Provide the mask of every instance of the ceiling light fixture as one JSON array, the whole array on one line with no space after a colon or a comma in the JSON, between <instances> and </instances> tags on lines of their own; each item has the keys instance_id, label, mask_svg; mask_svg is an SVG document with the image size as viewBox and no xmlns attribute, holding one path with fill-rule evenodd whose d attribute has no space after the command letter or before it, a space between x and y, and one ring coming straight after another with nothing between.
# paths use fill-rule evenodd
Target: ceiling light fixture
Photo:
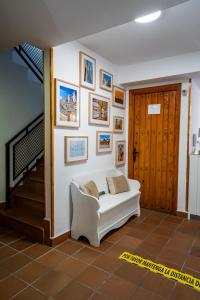
<instances>
[{"instance_id":1,"label":"ceiling light fixture","mask_svg":"<svg viewBox=\"0 0 200 300\"><path fill-rule=\"evenodd\" d=\"M162 12L161 11L160 9L159 11L157 11L153 13L140 17L135 19L135 22L140 23L148 23L154 21L160 17Z\"/></svg>"}]
</instances>

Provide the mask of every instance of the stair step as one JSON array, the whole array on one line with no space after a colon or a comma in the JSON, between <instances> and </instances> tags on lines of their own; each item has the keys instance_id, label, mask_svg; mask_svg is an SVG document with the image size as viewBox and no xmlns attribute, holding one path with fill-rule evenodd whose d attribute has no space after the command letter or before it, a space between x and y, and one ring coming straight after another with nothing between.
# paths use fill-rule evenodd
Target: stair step
<instances>
[{"instance_id":1,"label":"stair step","mask_svg":"<svg viewBox=\"0 0 200 300\"><path fill-rule=\"evenodd\" d=\"M44 168L42 167L37 167L37 169L32 171L31 172L31 176L45 177L44 176Z\"/></svg>"},{"instance_id":2,"label":"stair step","mask_svg":"<svg viewBox=\"0 0 200 300\"><path fill-rule=\"evenodd\" d=\"M42 195L35 194L31 192L30 193L26 192L18 192L14 195L13 200L14 206L19 208L24 209L27 211L32 211L33 213L34 214L39 216L37 217L44 217L44 196Z\"/></svg>"},{"instance_id":3,"label":"stair step","mask_svg":"<svg viewBox=\"0 0 200 300\"><path fill-rule=\"evenodd\" d=\"M36 193L23 191L25 192L21 191L19 191L15 193L15 197L27 199L33 201L40 203L42 203L43 205L44 201L44 195L43 195Z\"/></svg>"},{"instance_id":4,"label":"stair step","mask_svg":"<svg viewBox=\"0 0 200 300\"><path fill-rule=\"evenodd\" d=\"M39 183L43 183L44 185L44 177L42 176L32 175L29 177L30 181Z\"/></svg>"},{"instance_id":5,"label":"stair step","mask_svg":"<svg viewBox=\"0 0 200 300\"><path fill-rule=\"evenodd\" d=\"M44 235L43 218L40 216L34 214L33 211L28 211L20 207L13 207L15 208L5 209L0 209L0 224L3 226L8 227L24 235L30 240L36 242L44 243Z\"/></svg>"}]
</instances>

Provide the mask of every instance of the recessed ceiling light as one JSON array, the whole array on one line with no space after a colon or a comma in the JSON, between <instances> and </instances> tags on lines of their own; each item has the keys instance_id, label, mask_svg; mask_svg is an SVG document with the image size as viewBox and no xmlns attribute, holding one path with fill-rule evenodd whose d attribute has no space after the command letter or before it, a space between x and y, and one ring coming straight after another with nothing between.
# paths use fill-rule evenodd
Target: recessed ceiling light
<instances>
[{"instance_id":1,"label":"recessed ceiling light","mask_svg":"<svg viewBox=\"0 0 200 300\"><path fill-rule=\"evenodd\" d=\"M135 22L140 23L146 23L154 21L160 17L161 15L161 10L157 11L153 13L140 17L135 19Z\"/></svg>"}]
</instances>

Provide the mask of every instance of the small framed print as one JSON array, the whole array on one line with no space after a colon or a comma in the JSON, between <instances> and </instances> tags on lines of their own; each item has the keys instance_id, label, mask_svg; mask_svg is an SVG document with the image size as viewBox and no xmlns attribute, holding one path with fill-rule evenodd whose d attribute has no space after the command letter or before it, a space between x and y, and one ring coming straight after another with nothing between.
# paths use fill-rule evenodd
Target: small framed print
<instances>
[{"instance_id":1,"label":"small framed print","mask_svg":"<svg viewBox=\"0 0 200 300\"><path fill-rule=\"evenodd\" d=\"M79 127L80 119L80 94L79 87L73 84L57 79L55 79L55 107L56 105L55 114L55 126L70 127Z\"/></svg>"},{"instance_id":2,"label":"small framed print","mask_svg":"<svg viewBox=\"0 0 200 300\"><path fill-rule=\"evenodd\" d=\"M88 160L88 137L86 136L66 136L64 141L65 145L65 162L66 164L79 162Z\"/></svg>"},{"instance_id":3,"label":"small framed print","mask_svg":"<svg viewBox=\"0 0 200 300\"><path fill-rule=\"evenodd\" d=\"M113 86L113 75L110 73L102 69L100 69L100 88L105 90L109 92L112 92Z\"/></svg>"},{"instance_id":4,"label":"small framed print","mask_svg":"<svg viewBox=\"0 0 200 300\"><path fill-rule=\"evenodd\" d=\"M97 154L104 153L112 152L113 137L112 132L104 131L97 131L96 136L96 152Z\"/></svg>"},{"instance_id":5,"label":"small framed print","mask_svg":"<svg viewBox=\"0 0 200 300\"><path fill-rule=\"evenodd\" d=\"M96 86L96 60L92 57L82 52L80 52L80 85L91 90L95 90Z\"/></svg>"},{"instance_id":6,"label":"small framed print","mask_svg":"<svg viewBox=\"0 0 200 300\"><path fill-rule=\"evenodd\" d=\"M120 116L113 116L113 132L116 133L123 133L124 131L124 117Z\"/></svg>"},{"instance_id":7,"label":"small framed print","mask_svg":"<svg viewBox=\"0 0 200 300\"><path fill-rule=\"evenodd\" d=\"M123 139L122 141L116 141L115 156L115 163L117 167L120 166L124 165L125 163L126 147L126 143Z\"/></svg>"},{"instance_id":8,"label":"small framed print","mask_svg":"<svg viewBox=\"0 0 200 300\"><path fill-rule=\"evenodd\" d=\"M96 94L90 93L89 96L89 124L103 126L109 126L110 122L110 99Z\"/></svg>"},{"instance_id":9,"label":"small framed print","mask_svg":"<svg viewBox=\"0 0 200 300\"><path fill-rule=\"evenodd\" d=\"M113 86L113 106L120 108L125 109L126 101L126 91L123 89L119 87L115 86Z\"/></svg>"}]
</instances>

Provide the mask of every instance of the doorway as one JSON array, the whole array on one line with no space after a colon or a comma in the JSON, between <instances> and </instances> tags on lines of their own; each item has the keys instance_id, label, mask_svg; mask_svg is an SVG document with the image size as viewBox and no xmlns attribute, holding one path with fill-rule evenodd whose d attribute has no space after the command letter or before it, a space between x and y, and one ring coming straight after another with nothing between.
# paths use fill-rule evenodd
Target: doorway
<instances>
[{"instance_id":1,"label":"doorway","mask_svg":"<svg viewBox=\"0 0 200 300\"><path fill-rule=\"evenodd\" d=\"M128 162L128 174L130 178L139 180L141 187L141 207L153 209L175 214L177 209L178 175L179 138L180 116L181 94L181 84L174 84L172 85L162 86L130 90L129 95L129 123Z\"/></svg>"}]
</instances>

